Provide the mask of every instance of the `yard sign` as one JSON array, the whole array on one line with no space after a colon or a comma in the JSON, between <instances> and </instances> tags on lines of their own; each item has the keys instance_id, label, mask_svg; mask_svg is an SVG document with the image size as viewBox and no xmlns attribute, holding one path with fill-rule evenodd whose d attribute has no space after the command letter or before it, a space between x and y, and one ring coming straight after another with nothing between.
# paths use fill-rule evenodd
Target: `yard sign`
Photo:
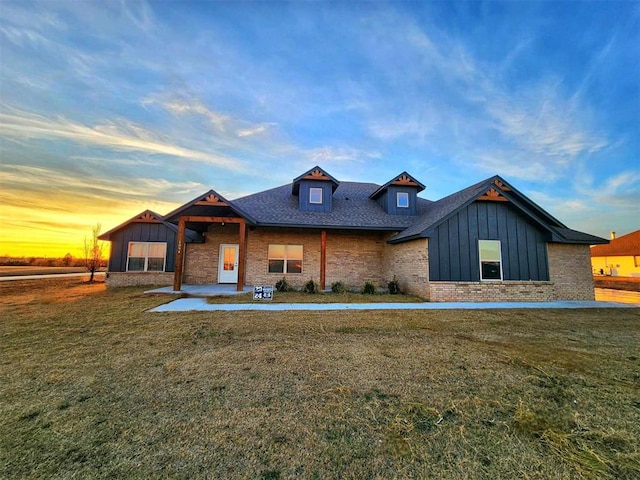
<instances>
[{"instance_id":1,"label":"yard sign","mask_svg":"<svg viewBox=\"0 0 640 480\"><path fill-rule=\"evenodd\" d=\"M271 301L273 298L273 286L254 286L253 295L253 300L264 300Z\"/></svg>"}]
</instances>

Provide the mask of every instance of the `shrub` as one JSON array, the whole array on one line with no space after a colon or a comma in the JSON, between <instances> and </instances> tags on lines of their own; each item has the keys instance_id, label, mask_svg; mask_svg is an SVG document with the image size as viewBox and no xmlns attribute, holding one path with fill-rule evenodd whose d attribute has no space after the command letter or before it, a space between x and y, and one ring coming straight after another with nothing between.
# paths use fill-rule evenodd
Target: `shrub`
<instances>
[{"instance_id":1,"label":"shrub","mask_svg":"<svg viewBox=\"0 0 640 480\"><path fill-rule=\"evenodd\" d=\"M282 279L276 282L275 287L278 292L287 292L292 290L292 288L287 282L285 277L282 278Z\"/></svg>"},{"instance_id":2,"label":"shrub","mask_svg":"<svg viewBox=\"0 0 640 480\"><path fill-rule=\"evenodd\" d=\"M389 282L388 281L387 287L388 285L389 294L397 294L401 293L399 283L394 274L393 280Z\"/></svg>"},{"instance_id":3,"label":"shrub","mask_svg":"<svg viewBox=\"0 0 640 480\"><path fill-rule=\"evenodd\" d=\"M347 289L344 283L339 281L331 284L331 289L333 293L344 293L348 290Z\"/></svg>"},{"instance_id":4,"label":"shrub","mask_svg":"<svg viewBox=\"0 0 640 480\"><path fill-rule=\"evenodd\" d=\"M375 287L372 282L367 282L364 285L363 289L362 287L362 293L365 294L374 294L375 292Z\"/></svg>"},{"instance_id":5,"label":"shrub","mask_svg":"<svg viewBox=\"0 0 640 480\"><path fill-rule=\"evenodd\" d=\"M316 284L313 280L314 279L311 279L307 282L306 282L302 288L302 292L307 293L314 294L318 293L318 288Z\"/></svg>"}]
</instances>

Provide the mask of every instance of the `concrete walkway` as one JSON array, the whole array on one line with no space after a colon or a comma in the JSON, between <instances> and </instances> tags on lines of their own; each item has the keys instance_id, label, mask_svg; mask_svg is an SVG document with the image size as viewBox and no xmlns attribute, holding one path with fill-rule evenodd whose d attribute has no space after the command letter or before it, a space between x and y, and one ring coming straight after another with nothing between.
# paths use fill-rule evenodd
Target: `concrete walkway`
<instances>
[{"instance_id":1,"label":"concrete walkway","mask_svg":"<svg viewBox=\"0 0 640 480\"><path fill-rule=\"evenodd\" d=\"M446 303L365 303L360 304L324 303L273 303L229 304L209 304L205 298L183 298L148 310L153 312L219 311L289 311L296 310L319 311L344 310L431 310L454 309L519 309L523 308L542 309L569 309L592 308L638 308L637 305L612 302L582 301L532 302L511 302L471 303L464 302Z\"/></svg>"}]
</instances>

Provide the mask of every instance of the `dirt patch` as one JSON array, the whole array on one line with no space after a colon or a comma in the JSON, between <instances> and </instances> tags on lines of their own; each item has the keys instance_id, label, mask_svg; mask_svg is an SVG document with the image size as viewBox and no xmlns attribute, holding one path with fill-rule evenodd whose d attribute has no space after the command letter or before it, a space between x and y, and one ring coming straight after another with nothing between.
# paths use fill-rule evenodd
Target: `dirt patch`
<instances>
[{"instance_id":1,"label":"dirt patch","mask_svg":"<svg viewBox=\"0 0 640 480\"><path fill-rule=\"evenodd\" d=\"M594 286L597 288L603 288L629 291L640 292L640 277L620 277L594 276Z\"/></svg>"}]
</instances>

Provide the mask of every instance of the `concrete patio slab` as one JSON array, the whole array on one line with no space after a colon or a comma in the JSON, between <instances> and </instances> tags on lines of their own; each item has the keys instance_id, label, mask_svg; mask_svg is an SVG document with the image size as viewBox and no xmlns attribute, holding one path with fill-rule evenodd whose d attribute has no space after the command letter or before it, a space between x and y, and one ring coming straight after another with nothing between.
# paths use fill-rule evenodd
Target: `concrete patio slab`
<instances>
[{"instance_id":1,"label":"concrete patio slab","mask_svg":"<svg viewBox=\"0 0 640 480\"><path fill-rule=\"evenodd\" d=\"M148 310L153 312L219 311L290 311L295 310L318 311L345 310L431 310L454 309L519 309L523 308L538 309L569 309L592 308L638 308L637 305L612 302L582 301L528 302L507 302L473 303L462 302L448 303L372 303L356 304L328 303L299 303L289 304L283 303L227 304L209 304L205 298L183 298Z\"/></svg>"},{"instance_id":2,"label":"concrete patio slab","mask_svg":"<svg viewBox=\"0 0 640 480\"><path fill-rule=\"evenodd\" d=\"M237 291L235 283L227 285L223 284L188 285L183 284L181 291L175 291L172 286L163 287L143 292L150 294L161 294L184 295L207 297L208 296L216 296L237 295L253 291L252 287L245 286L243 291Z\"/></svg>"}]
</instances>

